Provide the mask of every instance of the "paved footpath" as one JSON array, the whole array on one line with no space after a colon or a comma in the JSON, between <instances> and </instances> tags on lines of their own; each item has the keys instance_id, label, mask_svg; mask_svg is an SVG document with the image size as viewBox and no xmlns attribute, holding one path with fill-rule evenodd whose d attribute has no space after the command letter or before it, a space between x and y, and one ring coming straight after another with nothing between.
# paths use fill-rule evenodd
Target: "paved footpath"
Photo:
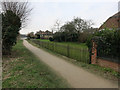
<instances>
[{"instance_id":1,"label":"paved footpath","mask_svg":"<svg viewBox=\"0 0 120 90\"><path fill-rule=\"evenodd\" d=\"M27 48L38 57L41 58L39 59L45 63L60 75L65 79L67 80L70 85L74 88L118 88L118 84L117 82L113 82L105 79L101 77L91 73L79 67L75 66L75 65L70 63L66 61L61 58L51 54L43 50L32 45L25 40L24 39L23 43L26 47Z\"/></svg>"}]
</instances>

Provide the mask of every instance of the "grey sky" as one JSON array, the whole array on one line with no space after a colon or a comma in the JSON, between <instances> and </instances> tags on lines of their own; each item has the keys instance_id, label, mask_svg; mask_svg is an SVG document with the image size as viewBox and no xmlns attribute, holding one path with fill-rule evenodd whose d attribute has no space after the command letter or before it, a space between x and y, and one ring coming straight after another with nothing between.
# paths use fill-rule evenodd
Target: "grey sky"
<instances>
[{"instance_id":1,"label":"grey sky","mask_svg":"<svg viewBox=\"0 0 120 90\"><path fill-rule=\"evenodd\" d=\"M32 8L33 6L33 10L30 16L29 17L29 21L27 22L27 26L20 31L20 33L25 34L26 34L33 31L34 32L41 30L51 30L54 24L57 19L61 21L61 24L63 24L68 21L71 21L75 15L75 17L80 17L86 20L91 20L96 24L92 27L98 27L108 18L114 14L118 12L118 0L110 0L110 2L106 1L108 2L100 1L102 2L96 2L95 0L92 2L77 2L70 0L72 2L65 2L61 0L61 2L49 1L44 2L44 1L40 0L42 1L34 2L30 2L31 6Z\"/></svg>"}]
</instances>

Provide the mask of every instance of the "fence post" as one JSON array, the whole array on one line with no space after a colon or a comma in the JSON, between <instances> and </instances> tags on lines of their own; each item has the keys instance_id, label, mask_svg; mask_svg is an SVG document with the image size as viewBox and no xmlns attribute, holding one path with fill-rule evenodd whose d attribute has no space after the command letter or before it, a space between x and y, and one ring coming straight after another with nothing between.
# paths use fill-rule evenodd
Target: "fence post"
<instances>
[{"instance_id":1,"label":"fence post","mask_svg":"<svg viewBox=\"0 0 120 90\"><path fill-rule=\"evenodd\" d=\"M55 45L53 41L53 52L54 50Z\"/></svg>"},{"instance_id":2,"label":"fence post","mask_svg":"<svg viewBox=\"0 0 120 90\"><path fill-rule=\"evenodd\" d=\"M48 47L46 48L50 49L49 46L49 41L48 43Z\"/></svg>"},{"instance_id":3,"label":"fence post","mask_svg":"<svg viewBox=\"0 0 120 90\"><path fill-rule=\"evenodd\" d=\"M54 43L54 51L57 52L56 43Z\"/></svg>"},{"instance_id":4,"label":"fence post","mask_svg":"<svg viewBox=\"0 0 120 90\"><path fill-rule=\"evenodd\" d=\"M41 42L42 47L43 49L43 42Z\"/></svg>"},{"instance_id":5,"label":"fence post","mask_svg":"<svg viewBox=\"0 0 120 90\"><path fill-rule=\"evenodd\" d=\"M93 39L92 41L93 44L92 49L91 62L91 64L96 64L97 62L97 45L95 41Z\"/></svg>"},{"instance_id":6,"label":"fence post","mask_svg":"<svg viewBox=\"0 0 120 90\"><path fill-rule=\"evenodd\" d=\"M39 42L38 46L39 44L39 48L41 46L41 42Z\"/></svg>"},{"instance_id":7,"label":"fence post","mask_svg":"<svg viewBox=\"0 0 120 90\"><path fill-rule=\"evenodd\" d=\"M40 41L41 46L40 44L41 48L42 46L42 42Z\"/></svg>"},{"instance_id":8,"label":"fence post","mask_svg":"<svg viewBox=\"0 0 120 90\"><path fill-rule=\"evenodd\" d=\"M67 46L67 55L69 58L69 53L70 49L69 51L70 47L69 49L69 43Z\"/></svg>"},{"instance_id":9,"label":"fence post","mask_svg":"<svg viewBox=\"0 0 120 90\"><path fill-rule=\"evenodd\" d=\"M80 48L80 55L81 53L80 57L80 61L82 61L83 53L83 48Z\"/></svg>"}]
</instances>

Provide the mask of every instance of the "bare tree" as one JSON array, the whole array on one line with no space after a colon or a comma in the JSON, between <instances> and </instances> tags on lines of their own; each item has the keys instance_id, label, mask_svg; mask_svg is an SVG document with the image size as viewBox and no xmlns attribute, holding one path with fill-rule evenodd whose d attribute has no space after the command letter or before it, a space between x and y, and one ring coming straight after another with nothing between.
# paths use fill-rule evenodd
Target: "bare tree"
<instances>
[{"instance_id":1,"label":"bare tree","mask_svg":"<svg viewBox=\"0 0 120 90\"><path fill-rule=\"evenodd\" d=\"M20 19L23 26L24 28L26 20L28 20L28 18L27 18L32 10L32 8L29 8L29 4L26 0L26 2L22 2L16 1L17 2L12 2L12 0L8 0L1 2L1 4L3 12L7 12L5 11L9 10L16 14Z\"/></svg>"},{"instance_id":2,"label":"bare tree","mask_svg":"<svg viewBox=\"0 0 120 90\"><path fill-rule=\"evenodd\" d=\"M95 24L90 20L85 20L77 17L77 18L74 17L73 21L70 23L73 23L75 26L77 32L82 32L91 28L92 24L93 25Z\"/></svg>"},{"instance_id":3,"label":"bare tree","mask_svg":"<svg viewBox=\"0 0 120 90\"><path fill-rule=\"evenodd\" d=\"M56 20L55 24L54 25L54 30L56 31L60 31L61 23L61 21L60 20Z\"/></svg>"}]
</instances>

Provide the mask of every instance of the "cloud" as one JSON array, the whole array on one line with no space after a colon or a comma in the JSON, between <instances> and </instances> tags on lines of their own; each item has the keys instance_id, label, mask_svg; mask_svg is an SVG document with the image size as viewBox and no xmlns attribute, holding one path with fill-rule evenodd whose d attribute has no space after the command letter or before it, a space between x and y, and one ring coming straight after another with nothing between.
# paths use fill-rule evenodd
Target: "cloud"
<instances>
[{"instance_id":1,"label":"cloud","mask_svg":"<svg viewBox=\"0 0 120 90\"><path fill-rule=\"evenodd\" d=\"M89 19L93 20L93 22L97 23L93 26L95 27L99 27L101 24L102 23L108 18L114 14L119 10L117 10L118 6L117 8L117 3L115 2L89 2L91 3L87 2L78 2L80 3L76 2L73 3L69 2L38 2L34 3L36 2L31 2L31 4L34 8L32 14L31 13L30 19L28 23L28 26L23 29L22 29L21 33L26 33L32 31L36 32L37 31L41 29L41 30L45 30L48 29L49 31L54 24L57 19L61 20L64 24L66 21L70 21L72 20L74 16L84 18L82 19L86 19L90 20Z\"/></svg>"},{"instance_id":2,"label":"cloud","mask_svg":"<svg viewBox=\"0 0 120 90\"><path fill-rule=\"evenodd\" d=\"M84 3L89 2L118 2L120 0L28 0L31 2L86 2ZM23 0L23 1L24 1L25 0Z\"/></svg>"}]
</instances>

